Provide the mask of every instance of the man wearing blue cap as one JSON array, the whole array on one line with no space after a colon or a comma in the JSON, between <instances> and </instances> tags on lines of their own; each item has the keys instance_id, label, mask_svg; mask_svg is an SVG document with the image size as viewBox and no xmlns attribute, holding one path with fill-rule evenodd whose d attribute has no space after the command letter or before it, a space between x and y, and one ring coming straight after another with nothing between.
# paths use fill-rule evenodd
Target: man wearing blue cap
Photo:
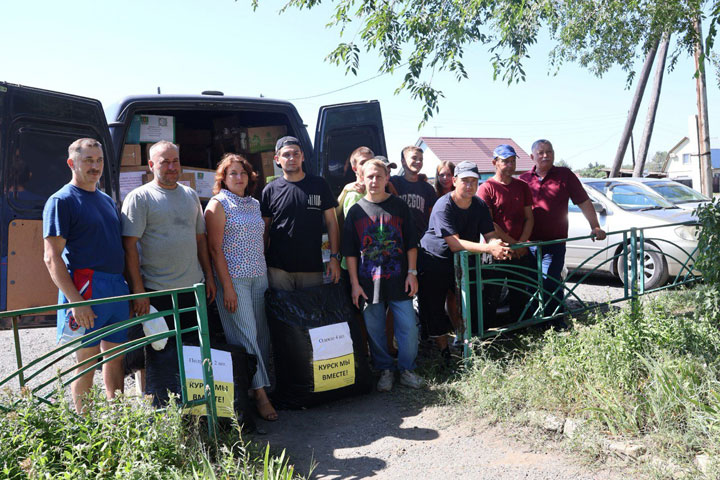
<instances>
[{"instance_id":1,"label":"man wearing blue cap","mask_svg":"<svg viewBox=\"0 0 720 480\"><path fill-rule=\"evenodd\" d=\"M434 337L444 357L448 360L450 355L447 344L447 334L453 329L450 320L445 310L445 300L447 292L455 285L453 253L464 250L473 253L488 253L497 259L508 259L512 254L506 243L497 237L491 214L485 202L476 196L479 177L477 166L473 162L464 161L457 165L454 174L453 183L456 188L438 199L431 213L428 228L421 240L421 245L419 266L420 274L419 302L421 322L425 322L429 336ZM487 243L480 243L481 235Z\"/></svg>"},{"instance_id":2,"label":"man wearing blue cap","mask_svg":"<svg viewBox=\"0 0 720 480\"><path fill-rule=\"evenodd\" d=\"M279 139L276 144L275 162L283 169L283 176L269 183L263 190L261 200L261 213L265 223L266 259L268 267L268 280L271 288L283 290L295 290L320 285L323 281L322 237L323 221L326 225L331 252L327 273L335 284L340 278L339 229L335 211L337 203L326 181L321 177L304 173L302 169L304 158L300 142L296 137L287 136Z\"/></svg>"},{"instance_id":3,"label":"man wearing blue cap","mask_svg":"<svg viewBox=\"0 0 720 480\"><path fill-rule=\"evenodd\" d=\"M482 184L478 189L477 194L488 206L491 212L498 236L509 245L527 242L532 232L534 222L532 211L532 195L528 184L511 176L515 173L517 155L512 145L502 144L495 148L492 162L495 168L495 175ZM528 301L522 291L511 288L508 293L511 321L518 321ZM485 326L494 326L495 307L500 293L498 286L491 285L482 297L488 304L489 318L484 318ZM527 247L513 250L511 260L495 261L518 267L533 267ZM517 267L516 272L505 271L506 277L520 281L519 273L528 274Z\"/></svg>"}]
</instances>

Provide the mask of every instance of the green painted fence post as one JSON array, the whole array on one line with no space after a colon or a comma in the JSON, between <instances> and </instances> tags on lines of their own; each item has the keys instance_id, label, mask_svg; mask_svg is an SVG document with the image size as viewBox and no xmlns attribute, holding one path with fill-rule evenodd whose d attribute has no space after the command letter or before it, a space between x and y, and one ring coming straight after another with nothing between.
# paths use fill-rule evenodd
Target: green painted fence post
<instances>
[{"instance_id":1,"label":"green painted fence post","mask_svg":"<svg viewBox=\"0 0 720 480\"><path fill-rule=\"evenodd\" d=\"M631 280L630 284L631 288L631 311L634 318L638 315L639 311L638 282L638 256L637 233L637 228L633 227L631 230L631 246L631 261L630 266Z\"/></svg>"},{"instance_id":2,"label":"green painted fence post","mask_svg":"<svg viewBox=\"0 0 720 480\"><path fill-rule=\"evenodd\" d=\"M217 415L211 353L209 330L207 318L207 310L205 289L205 285L201 283L194 285L197 307L197 316L199 328L199 337L203 370L203 377L206 402L206 409L208 420L208 427L211 438L215 438L217 419Z\"/></svg>"}]
</instances>

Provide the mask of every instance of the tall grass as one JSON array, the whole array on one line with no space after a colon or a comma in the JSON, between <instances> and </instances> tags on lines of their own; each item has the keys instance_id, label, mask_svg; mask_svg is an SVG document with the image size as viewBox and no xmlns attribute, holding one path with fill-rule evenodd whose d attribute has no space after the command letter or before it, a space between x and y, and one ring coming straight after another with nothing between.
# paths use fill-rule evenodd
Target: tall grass
<instances>
[{"instance_id":1,"label":"tall grass","mask_svg":"<svg viewBox=\"0 0 720 480\"><path fill-rule=\"evenodd\" d=\"M595 429L610 435L640 438L654 447L656 452L687 463L698 453L706 453L716 457L720 454L720 334L717 311L705 307L716 302L710 287L699 287L694 290L673 292L644 301L640 314L634 317L628 309L591 318L568 333L529 334L519 337L510 345L497 343L480 347L465 374L453 386L461 392L468 405L485 414L490 413L500 418L514 418L523 410L547 410L588 420Z\"/></svg>"},{"instance_id":2,"label":"tall grass","mask_svg":"<svg viewBox=\"0 0 720 480\"><path fill-rule=\"evenodd\" d=\"M3 405L16 404L12 410L0 413L0 478L16 479L31 478L66 479L277 479L289 480L299 478L283 453L277 456L271 454L269 445L263 449L242 440L238 427L221 433L218 439L210 440L196 420L184 416L178 406L172 405L164 411L156 411L146 401L122 397L112 401L105 400L98 390L91 392L91 413L77 416L62 394L57 397L62 399L52 405L40 405L25 394L19 397L10 393L1 401Z\"/></svg>"}]
</instances>

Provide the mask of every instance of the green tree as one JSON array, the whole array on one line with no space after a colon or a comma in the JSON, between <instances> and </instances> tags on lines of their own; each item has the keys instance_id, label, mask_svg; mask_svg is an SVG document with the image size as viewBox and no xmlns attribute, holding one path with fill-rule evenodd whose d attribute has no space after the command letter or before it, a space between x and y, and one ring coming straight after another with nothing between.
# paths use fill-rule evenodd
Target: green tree
<instances>
[{"instance_id":1,"label":"green tree","mask_svg":"<svg viewBox=\"0 0 720 480\"><path fill-rule=\"evenodd\" d=\"M646 165L646 170L650 172L658 172L662 171L662 168L667 157L668 153L667 151L657 151L652 158Z\"/></svg>"},{"instance_id":2,"label":"green tree","mask_svg":"<svg viewBox=\"0 0 720 480\"><path fill-rule=\"evenodd\" d=\"M679 56L692 51L697 35L693 27L693 20L709 12L710 25L705 41L705 50L710 57L720 18L720 0L605 0L601 1L571 0L560 2L551 0L335 0L328 26L338 28L342 37L351 32L348 39L339 43L326 58L329 62L345 67L346 72L356 75L360 65L361 52L380 56L380 73L404 70L404 76L395 93L406 90L423 104L423 124L437 111L443 92L433 87L432 78L438 72L451 72L459 81L468 77L463 61L466 47L484 45L492 55L493 77L509 83L516 83L525 79L524 61L529 58L529 50L537 41L542 32L547 32L555 47L549 52L550 67L556 71L565 62L576 62L600 77L616 64L626 72L628 86L634 77L636 60L643 57L665 32L672 35L675 46L668 66L671 70ZM283 8L312 9L320 4L322 0L289 0ZM260 0L252 0L256 7Z\"/></svg>"},{"instance_id":3,"label":"green tree","mask_svg":"<svg viewBox=\"0 0 720 480\"><path fill-rule=\"evenodd\" d=\"M592 163L591 161L585 169L581 169L576 172L578 176L582 177L599 178L606 178L608 173L602 170L606 168L604 164L599 164L598 162Z\"/></svg>"},{"instance_id":4,"label":"green tree","mask_svg":"<svg viewBox=\"0 0 720 480\"><path fill-rule=\"evenodd\" d=\"M567 161L563 159L561 159L555 162L554 163L555 166L570 168L571 168Z\"/></svg>"}]
</instances>

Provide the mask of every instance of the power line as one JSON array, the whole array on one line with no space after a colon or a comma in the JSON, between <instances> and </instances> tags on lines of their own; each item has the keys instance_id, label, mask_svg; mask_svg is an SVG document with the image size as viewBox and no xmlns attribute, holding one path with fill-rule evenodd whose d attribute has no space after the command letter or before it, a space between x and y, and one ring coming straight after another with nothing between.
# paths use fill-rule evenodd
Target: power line
<instances>
[{"instance_id":1,"label":"power line","mask_svg":"<svg viewBox=\"0 0 720 480\"><path fill-rule=\"evenodd\" d=\"M318 94L304 97L291 98L287 100L292 101L305 100L315 98L328 95L342 91L359 85L370 81L390 73L391 72L383 72L374 76L344 87L323 93ZM403 64L398 67L404 66Z\"/></svg>"}]
</instances>

